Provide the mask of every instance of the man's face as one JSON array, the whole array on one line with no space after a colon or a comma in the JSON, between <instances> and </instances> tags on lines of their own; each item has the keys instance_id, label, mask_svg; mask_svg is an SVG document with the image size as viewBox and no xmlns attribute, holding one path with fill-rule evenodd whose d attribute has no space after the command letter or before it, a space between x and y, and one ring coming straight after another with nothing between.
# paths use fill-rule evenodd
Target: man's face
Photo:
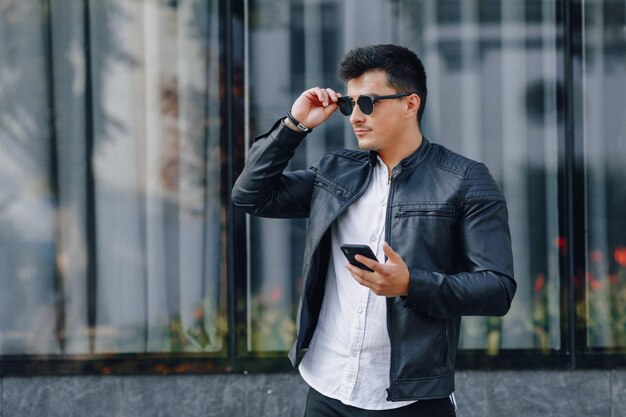
<instances>
[{"instance_id":1,"label":"man's face","mask_svg":"<svg viewBox=\"0 0 626 417\"><path fill-rule=\"evenodd\" d=\"M370 115L364 115L356 104L349 119L358 141L359 147L364 150L376 150L381 151L388 150L394 146L394 140L405 127L406 121L401 115L404 98L375 101L374 110ZM386 72L382 70L376 70L367 72L356 78L349 80L347 86L347 94L355 100L361 95L372 95L379 96L397 94L396 90L388 85Z\"/></svg>"}]
</instances>

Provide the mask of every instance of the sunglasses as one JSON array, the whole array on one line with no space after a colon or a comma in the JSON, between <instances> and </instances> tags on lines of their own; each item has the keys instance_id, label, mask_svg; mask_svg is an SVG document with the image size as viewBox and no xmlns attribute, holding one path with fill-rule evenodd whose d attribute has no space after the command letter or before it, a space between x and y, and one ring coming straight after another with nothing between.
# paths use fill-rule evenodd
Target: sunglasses
<instances>
[{"instance_id":1,"label":"sunglasses","mask_svg":"<svg viewBox=\"0 0 626 417\"><path fill-rule=\"evenodd\" d=\"M408 96L415 93L399 93L397 94L380 96L370 95L360 95L356 100L356 104L364 115L369 115L373 113L374 109L374 103L380 100L401 98L402 97ZM343 96L338 98L338 106L341 113L346 116L350 116L354 110L355 100L349 96Z\"/></svg>"}]
</instances>

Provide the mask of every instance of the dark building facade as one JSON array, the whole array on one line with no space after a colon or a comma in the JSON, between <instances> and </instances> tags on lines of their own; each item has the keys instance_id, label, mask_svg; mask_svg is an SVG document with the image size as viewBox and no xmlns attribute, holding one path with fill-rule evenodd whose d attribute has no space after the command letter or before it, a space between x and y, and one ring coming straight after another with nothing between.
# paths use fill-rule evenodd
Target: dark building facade
<instances>
[{"instance_id":1,"label":"dark building facade","mask_svg":"<svg viewBox=\"0 0 626 417\"><path fill-rule=\"evenodd\" d=\"M236 210L229 201L230 188L243 166L250 141L284 115L301 90L318 85L344 91L335 71L338 60L353 46L396 42L417 51L427 67L429 94L422 125L426 138L487 164L507 197L518 289L511 311L503 318L467 317L462 325L457 383L458 416L626 416L626 167L626 0L0 0L0 416L41 416L228 415L300 416L307 389L288 363L286 353L294 337L296 308L300 291L305 222L251 218ZM290 166L303 169L331 149L357 146L350 127L340 115L335 115L303 142Z\"/></svg>"}]
</instances>

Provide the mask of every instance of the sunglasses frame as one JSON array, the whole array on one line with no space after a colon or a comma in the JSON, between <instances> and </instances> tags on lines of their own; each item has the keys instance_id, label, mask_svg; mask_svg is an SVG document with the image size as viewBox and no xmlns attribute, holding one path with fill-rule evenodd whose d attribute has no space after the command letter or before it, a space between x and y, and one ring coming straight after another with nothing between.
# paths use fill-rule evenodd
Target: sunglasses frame
<instances>
[{"instance_id":1,"label":"sunglasses frame","mask_svg":"<svg viewBox=\"0 0 626 417\"><path fill-rule=\"evenodd\" d=\"M380 96L374 95L359 95L356 100L349 96L345 96L339 97L337 104L341 113L345 116L349 116L353 113L355 106L358 106L361 112L365 115L371 115L374 110L374 105L376 101L388 99L395 99L411 95L416 93L396 93L398 94ZM371 111L367 112L367 113L363 110L363 106L359 102L364 101L362 100L367 100L368 105L371 105ZM343 110L348 103L350 104L349 113L346 114Z\"/></svg>"}]
</instances>

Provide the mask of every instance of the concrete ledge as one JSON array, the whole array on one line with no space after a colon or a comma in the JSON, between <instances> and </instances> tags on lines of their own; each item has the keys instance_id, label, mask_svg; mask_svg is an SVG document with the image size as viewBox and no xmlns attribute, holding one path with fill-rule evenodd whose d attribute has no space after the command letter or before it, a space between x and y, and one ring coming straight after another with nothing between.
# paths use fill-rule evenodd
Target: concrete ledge
<instances>
[{"instance_id":1,"label":"concrete ledge","mask_svg":"<svg viewBox=\"0 0 626 417\"><path fill-rule=\"evenodd\" d=\"M520 416L569 417L585 416L612 417L612 404L611 371L498 371L496 372L461 372L457 377L457 398L459 405L458 415L464 417L484 416L493 417L499 416L508 417Z\"/></svg>"},{"instance_id":2,"label":"concrete ledge","mask_svg":"<svg viewBox=\"0 0 626 417\"><path fill-rule=\"evenodd\" d=\"M157 416L161 417L232 416L259 417L302 417L306 398L307 386L296 373L283 374L139 376L8 377L0 379L0 417L68 417L73 416L112 417ZM468 371L458 372L456 382L457 389L458 417L590 417L626 417L626 371Z\"/></svg>"}]
</instances>

